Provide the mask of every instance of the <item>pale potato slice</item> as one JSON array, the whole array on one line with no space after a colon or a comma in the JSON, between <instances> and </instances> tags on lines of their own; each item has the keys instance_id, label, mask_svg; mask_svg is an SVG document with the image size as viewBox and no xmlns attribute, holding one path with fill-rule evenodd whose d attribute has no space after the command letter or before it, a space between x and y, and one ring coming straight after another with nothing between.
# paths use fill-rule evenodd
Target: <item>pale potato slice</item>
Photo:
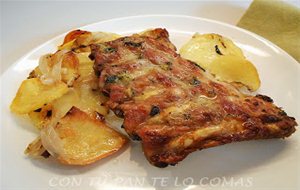
<instances>
[{"instance_id":1,"label":"pale potato slice","mask_svg":"<svg viewBox=\"0 0 300 190\"><path fill-rule=\"evenodd\" d=\"M256 90L260 87L260 82L258 73L256 69L251 62L250 62L245 59L241 60L241 59L235 56L229 55L231 56L225 56L217 58L214 62L212 62L209 69L212 74L214 74L217 79L228 82L241 83L245 85L251 90L255 91Z\"/></svg>"},{"instance_id":2,"label":"pale potato slice","mask_svg":"<svg viewBox=\"0 0 300 190\"><path fill-rule=\"evenodd\" d=\"M85 52L83 53L77 53L77 55L76 55L79 61L79 77L77 80L77 82L81 83L90 82L88 81L93 81L94 83L98 83L97 77L95 76L95 72L93 68L94 62L89 58L90 52ZM95 85L98 87L98 84Z\"/></svg>"},{"instance_id":3,"label":"pale potato slice","mask_svg":"<svg viewBox=\"0 0 300 190\"><path fill-rule=\"evenodd\" d=\"M121 37L122 36L114 33L106 32L92 32L92 43L101 43L111 41L117 39Z\"/></svg>"},{"instance_id":4,"label":"pale potato slice","mask_svg":"<svg viewBox=\"0 0 300 190\"><path fill-rule=\"evenodd\" d=\"M69 89L68 93L67 93L61 97L55 100L51 103L52 105L52 116L55 120L59 120L61 118L66 115L66 114L73 106L77 106L77 105L80 101L80 97L72 87L71 89Z\"/></svg>"},{"instance_id":5,"label":"pale potato slice","mask_svg":"<svg viewBox=\"0 0 300 190\"><path fill-rule=\"evenodd\" d=\"M108 113L108 108L101 104L107 101L107 97L106 97L101 93L99 89L96 90L91 87L90 85L86 84L82 84L76 89L80 96L80 102L77 104L80 109L91 115L94 115L96 110L96 112L102 114L100 115L106 116Z\"/></svg>"},{"instance_id":6,"label":"pale potato slice","mask_svg":"<svg viewBox=\"0 0 300 190\"><path fill-rule=\"evenodd\" d=\"M52 102L52 113L54 117L59 118L63 117L70 108L74 106L85 112L90 115L90 116L95 117L99 114L100 114L104 116L108 114L108 109L107 107L102 105L103 102L106 101L106 97L105 97L97 90L98 91L93 91L89 86L85 85L84 86L80 86L77 88L70 89L69 92L60 98Z\"/></svg>"},{"instance_id":7,"label":"pale potato slice","mask_svg":"<svg viewBox=\"0 0 300 190\"><path fill-rule=\"evenodd\" d=\"M73 107L67 114L66 116L62 118L54 128L54 129L61 141L62 146L63 150L62 153L57 153L57 159L61 162L65 164L74 165L84 165L92 163L113 153L117 151L126 143L127 139L122 135L112 129L108 127L101 121L90 117L86 113L82 111L77 108Z\"/></svg>"},{"instance_id":8,"label":"pale potato slice","mask_svg":"<svg viewBox=\"0 0 300 190\"><path fill-rule=\"evenodd\" d=\"M180 50L180 55L184 58L193 61L206 70L215 75L217 79L221 81L232 82L236 84L241 84L247 87L251 91L257 90L260 86L260 81L258 73L255 67L251 62L247 61L241 49L238 47L229 39L217 34L195 34L192 39L182 46Z\"/></svg>"},{"instance_id":9,"label":"pale potato slice","mask_svg":"<svg viewBox=\"0 0 300 190\"><path fill-rule=\"evenodd\" d=\"M17 93L11 105L10 106L11 111L15 113L21 114L25 114L38 109L45 105L46 104L60 97L66 93L67 93L68 89L67 85L65 83L61 82L57 82L50 85L46 85L41 82L40 79L36 78L32 78L30 79L24 80L19 88Z\"/></svg>"},{"instance_id":10,"label":"pale potato slice","mask_svg":"<svg viewBox=\"0 0 300 190\"><path fill-rule=\"evenodd\" d=\"M210 64L217 58L223 56L229 55L233 55L243 59L245 58L240 48L239 48L229 39L217 34L205 34L201 35L199 34L195 34L187 43L180 48L180 55L184 58L192 61L197 63L202 67L205 69L208 69Z\"/></svg>"}]
</instances>

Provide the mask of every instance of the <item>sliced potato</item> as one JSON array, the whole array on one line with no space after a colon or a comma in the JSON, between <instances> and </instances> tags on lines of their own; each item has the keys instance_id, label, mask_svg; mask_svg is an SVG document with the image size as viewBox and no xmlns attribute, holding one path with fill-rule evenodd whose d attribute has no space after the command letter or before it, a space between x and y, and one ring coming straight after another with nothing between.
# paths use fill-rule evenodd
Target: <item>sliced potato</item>
<instances>
[{"instance_id":1,"label":"sliced potato","mask_svg":"<svg viewBox=\"0 0 300 190\"><path fill-rule=\"evenodd\" d=\"M38 77L42 76L42 74L38 66L35 68L35 69L30 72L28 77L27 78L27 79L34 78L40 78Z\"/></svg>"},{"instance_id":2,"label":"sliced potato","mask_svg":"<svg viewBox=\"0 0 300 190\"><path fill-rule=\"evenodd\" d=\"M40 130L41 129L42 129L45 123L51 119L52 113L52 106L51 104L47 104L41 108L28 113L28 115L30 119L33 123L36 128Z\"/></svg>"},{"instance_id":3,"label":"sliced potato","mask_svg":"<svg viewBox=\"0 0 300 190\"><path fill-rule=\"evenodd\" d=\"M64 41L62 45L63 45L71 41L76 40L79 36L84 35L88 35L92 33L88 31L78 30L74 30L70 32L65 36Z\"/></svg>"},{"instance_id":4,"label":"sliced potato","mask_svg":"<svg viewBox=\"0 0 300 190\"><path fill-rule=\"evenodd\" d=\"M98 90L93 89L91 85L85 84L81 84L83 85L78 86L77 92L79 93L80 97L80 102L77 103L78 107L82 110L91 115L95 115L95 111L100 114L104 116L107 115L109 110L108 109L106 106L102 105L102 103L107 101L107 97L106 97L97 89Z\"/></svg>"},{"instance_id":5,"label":"sliced potato","mask_svg":"<svg viewBox=\"0 0 300 190\"><path fill-rule=\"evenodd\" d=\"M68 33L65 38L63 44L58 47L59 50L72 50L78 52L90 52L90 48L88 46L93 43L101 43L114 40L122 36L113 33L103 32L93 32L93 33L86 31L79 30L75 30Z\"/></svg>"},{"instance_id":6,"label":"sliced potato","mask_svg":"<svg viewBox=\"0 0 300 190\"><path fill-rule=\"evenodd\" d=\"M180 48L180 55L184 58L192 61L198 63L202 67L205 69L208 69L210 64L217 58L221 56L229 55L233 55L242 58L240 59L244 59L244 56L240 48L239 48L230 40L229 39L217 34L205 34L201 35L199 34L195 34L190 41L189 41L184 45Z\"/></svg>"},{"instance_id":7,"label":"sliced potato","mask_svg":"<svg viewBox=\"0 0 300 190\"><path fill-rule=\"evenodd\" d=\"M42 107L44 105L60 97L66 93L67 93L68 89L67 85L65 83L61 82L57 82L53 84L49 85L46 85L41 82L40 79L36 78L32 78L23 81L10 107L11 111L15 113L21 114L25 114L38 109Z\"/></svg>"},{"instance_id":8,"label":"sliced potato","mask_svg":"<svg viewBox=\"0 0 300 190\"><path fill-rule=\"evenodd\" d=\"M84 46L88 45L92 38L92 33L88 31L78 30L74 30L70 32L65 36L64 41L62 45L58 46L58 50L71 50L80 46Z\"/></svg>"},{"instance_id":9,"label":"sliced potato","mask_svg":"<svg viewBox=\"0 0 300 190\"><path fill-rule=\"evenodd\" d=\"M74 89L69 89L68 93L57 99L52 102L52 114L54 119L58 120L64 116L66 115L66 114L72 107L77 105L80 101L80 96L78 95Z\"/></svg>"},{"instance_id":10,"label":"sliced potato","mask_svg":"<svg viewBox=\"0 0 300 190\"><path fill-rule=\"evenodd\" d=\"M64 43L56 48L59 50L72 50L72 48L74 45L74 43L76 39L74 39L68 42Z\"/></svg>"},{"instance_id":11,"label":"sliced potato","mask_svg":"<svg viewBox=\"0 0 300 190\"><path fill-rule=\"evenodd\" d=\"M85 85L83 87L79 87L75 89L70 89L68 93L64 95L60 98L52 102L52 113L55 118L60 118L64 116L70 108L74 106L85 112L91 116L91 117L95 117L99 114L103 115L104 116L108 114L108 108L100 104L102 104L107 99L98 91L93 91L89 86Z\"/></svg>"},{"instance_id":12,"label":"sliced potato","mask_svg":"<svg viewBox=\"0 0 300 190\"><path fill-rule=\"evenodd\" d=\"M245 59L241 60L240 58L230 55L232 56L225 56L217 58L214 62L212 62L209 69L211 73L215 75L217 79L228 82L241 83L245 85L251 90L255 91L256 90L260 87L260 82L258 73L256 69L251 62L250 62Z\"/></svg>"},{"instance_id":13,"label":"sliced potato","mask_svg":"<svg viewBox=\"0 0 300 190\"><path fill-rule=\"evenodd\" d=\"M75 88L69 88L69 91L61 97L51 102L51 106L49 109L49 105L43 107L39 110L30 112L29 116L32 121L37 128L41 129L45 123L49 121L50 117L47 117L47 111L51 111L54 116L54 120L59 119L64 116L71 107L75 106L79 108L87 113L91 116L98 116L98 114L105 116L108 112L108 108L102 105L103 102L107 100L98 89L98 82L97 78L94 73L93 68L93 62L88 58L89 53L80 53L76 54L69 52L64 55L64 58L62 63L63 69L64 67L70 74L69 80L76 75L81 76L68 85L72 84ZM63 73L62 80L67 79ZM75 82L74 86L73 82Z\"/></svg>"},{"instance_id":14,"label":"sliced potato","mask_svg":"<svg viewBox=\"0 0 300 190\"><path fill-rule=\"evenodd\" d=\"M120 149L128 139L107 126L103 122L103 116L108 115L108 108L101 104L108 99L99 92L98 81L93 69L93 61L89 59L90 50L89 45L92 43L99 43L113 40L121 36L111 33L99 32L93 33L86 31L75 30L71 32L66 36L63 44L58 47L58 51L53 54L47 54L40 59L39 66L34 69L29 75L27 80L23 81L14 100L11 105L11 110L16 113L27 114L33 123L40 131L40 137L29 144L25 152L28 156L36 158L45 157L49 157L50 153L62 163L73 165L86 165L109 155Z\"/></svg>"},{"instance_id":15,"label":"sliced potato","mask_svg":"<svg viewBox=\"0 0 300 190\"><path fill-rule=\"evenodd\" d=\"M247 61L241 49L238 47L229 39L217 34L195 34L190 41L181 47L180 51L180 55L184 58L192 61L196 63L203 68L216 75L219 80L223 81L240 83L246 86L249 90L254 91L258 89L260 85L260 81L259 76L255 67L251 62ZM233 67L230 69L228 68Z\"/></svg>"},{"instance_id":16,"label":"sliced potato","mask_svg":"<svg viewBox=\"0 0 300 190\"><path fill-rule=\"evenodd\" d=\"M126 138L107 126L99 120L89 117L86 113L82 111L77 108L73 107L59 122L54 128L55 131L61 140L63 147L63 153L57 155L57 159L61 162L65 164L76 165L84 165L89 164L107 156L119 150L126 142Z\"/></svg>"},{"instance_id":17,"label":"sliced potato","mask_svg":"<svg viewBox=\"0 0 300 190\"><path fill-rule=\"evenodd\" d=\"M83 53L77 53L77 55L76 55L79 61L79 73L80 77L77 80L77 82L83 83L81 82L95 81L97 83L97 81L98 81L93 68L94 63L89 57L90 52L87 52ZM99 84L95 84L97 85Z\"/></svg>"}]
</instances>

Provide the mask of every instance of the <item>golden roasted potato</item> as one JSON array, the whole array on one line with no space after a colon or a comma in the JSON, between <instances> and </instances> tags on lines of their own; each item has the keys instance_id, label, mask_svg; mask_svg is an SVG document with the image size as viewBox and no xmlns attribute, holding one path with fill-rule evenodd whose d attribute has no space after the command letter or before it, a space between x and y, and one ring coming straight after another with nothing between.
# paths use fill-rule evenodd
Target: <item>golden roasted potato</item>
<instances>
[{"instance_id":1,"label":"golden roasted potato","mask_svg":"<svg viewBox=\"0 0 300 190\"><path fill-rule=\"evenodd\" d=\"M41 129L42 129L45 123L51 119L52 113L52 106L51 104L47 104L41 108L38 109L28 113L28 115L30 119L33 123L36 128L40 130Z\"/></svg>"},{"instance_id":2,"label":"golden roasted potato","mask_svg":"<svg viewBox=\"0 0 300 190\"><path fill-rule=\"evenodd\" d=\"M89 45L93 43L100 43L114 40L122 36L113 33L103 32L91 32L79 30L75 30L68 33L65 38L63 44L58 47L59 50L71 50L77 52L90 52L90 50Z\"/></svg>"},{"instance_id":3,"label":"golden roasted potato","mask_svg":"<svg viewBox=\"0 0 300 190\"><path fill-rule=\"evenodd\" d=\"M50 151L48 148L49 142L53 142L52 136L54 135L52 130L47 131L47 127L43 129L42 140L44 147L48 150L50 154L55 155L59 161L65 164L74 165L84 165L92 163L113 153L117 151L126 143L127 139L122 135L112 129L108 127L101 121L90 117L89 115L75 107L73 107L58 123L54 128L55 134L56 132L54 139L58 140L56 147L50 146Z\"/></svg>"},{"instance_id":4,"label":"golden roasted potato","mask_svg":"<svg viewBox=\"0 0 300 190\"><path fill-rule=\"evenodd\" d=\"M184 58L192 61L196 63L203 68L216 76L219 80L229 82L237 83L245 85L249 90L254 91L258 89L260 85L260 81L258 73L255 67L251 62L247 61L241 49L238 47L229 39L217 34L195 34L190 41L181 47L180 51L180 55Z\"/></svg>"},{"instance_id":5,"label":"golden roasted potato","mask_svg":"<svg viewBox=\"0 0 300 190\"><path fill-rule=\"evenodd\" d=\"M74 30L70 32L65 36L63 43L59 47L58 45L58 50L71 50L80 46L84 46L88 45L89 41L91 40L92 34L92 33L88 31L78 30Z\"/></svg>"},{"instance_id":6,"label":"golden roasted potato","mask_svg":"<svg viewBox=\"0 0 300 190\"><path fill-rule=\"evenodd\" d=\"M62 72L62 80L68 84L74 86L74 88L69 88L69 91L61 97L44 106L40 109L30 112L29 116L31 120L38 129L41 129L46 122L48 122L51 117L47 116L50 112L54 114L56 118L62 118L73 105L88 113L89 115L94 116L98 114L106 115L109 109L102 105L101 104L108 99L100 93L98 89L98 82L97 78L94 73L93 68L93 62L88 58L89 53L80 53L76 54L72 52L67 52L63 55L62 66L62 70L67 70L67 73ZM52 54L52 59L56 55ZM75 76L80 77L75 80ZM38 66L35 70L39 71ZM41 75L33 76L34 77L38 77ZM74 81L76 83L73 85Z\"/></svg>"},{"instance_id":7,"label":"golden roasted potato","mask_svg":"<svg viewBox=\"0 0 300 190\"><path fill-rule=\"evenodd\" d=\"M26 114L42 107L46 104L60 97L66 93L67 93L68 89L67 85L65 83L61 82L57 82L50 85L46 85L41 82L40 79L36 78L32 78L30 79L24 80L19 88L17 93L11 105L10 106L11 111L15 113L22 114Z\"/></svg>"},{"instance_id":8,"label":"golden roasted potato","mask_svg":"<svg viewBox=\"0 0 300 190\"><path fill-rule=\"evenodd\" d=\"M86 165L109 155L118 150L124 145L127 140L125 137L107 126L103 122L103 116L108 115L108 108L103 105L103 102L107 101L107 97L103 96L98 87L98 81L93 69L93 62L89 57L91 43L99 43L113 40L121 36L112 33L98 32L93 33L86 31L75 30L69 33L66 37L62 45L58 47L58 51L53 54L48 54L41 57L39 64L29 75L27 80L23 81L14 100L11 105L11 110L16 113L27 114L33 123L40 131L40 137L29 144L25 152L28 156L37 158L42 157L49 157L50 153L62 163L73 165Z\"/></svg>"},{"instance_id":9,"label":"golden roasted potato","mask_svg":"<svg viewBox=\"0 0 300 190\"><path fill-rule=\"evenodd\" d=\"M70 32L65 36L64 41L62 45L66 44L67 43L77 39L79 36L84 35L88 35L92 33L88 31L79 30L78 28L78 30L74 30Z\"/></svg>"},{"instance_id":10,"label":"golden roasted potato","mask_svg":"<svg viewBox=\"0 0 300 190\"><path fill-rule=\"evenodd\" d=\"M30 72L28 77L27 78L27 79L34 78L40 78L38 77L42 76L42 74L38 66L35 68L35 69Z\"/></svg>"}]
</instances>

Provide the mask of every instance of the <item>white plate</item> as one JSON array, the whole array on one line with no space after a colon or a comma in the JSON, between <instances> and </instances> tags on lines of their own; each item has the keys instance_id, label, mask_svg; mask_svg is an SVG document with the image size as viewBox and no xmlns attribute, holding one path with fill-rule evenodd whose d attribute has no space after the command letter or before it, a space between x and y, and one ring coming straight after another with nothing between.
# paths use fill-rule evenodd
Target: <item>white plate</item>
<instances>
[{"instance_id":1,"label":"white plate","mask_svg":"<svg viewBox=\"0 0 300 190\"><path fill-rule=\"evenodd\" d=\"M177 166L161 169L151 166L144 157L139 143L132 143L124 149L115 155L104 159L86 167L78 167L64 166L52 161L44 161L32 160L26 157L23 152L28 143L36 137L37 132L26 119L14 116L9 111L9 106L21 82L36 65L40 56L46 53L55 51L56 46L62 42L62 35L45 43L32 51L10 67L1 77L1 131L2 135L1 150L1 186L5 189L98 189L149 189L193 189L206 188L229 189L233 188L240 189L295 189L299 188L299 131L284 141L277 139L235 143L199 151L191 154ZM247 58L255 64L261 77L262 83L259 93L266 94L273 98L278 106L283 107L289 115L296 117L300 122L299 111L299 83L300 65L286 53L268 41L256 35L236 27L226 24L210 20L185 16L165 15L151 15L147 16L130 17L105 21L86 26L80 29L95 31L105 31L126 34L137 32L150 28L163 27L169 31L171 40L179 47L190 38L193 33L217 33L229 37L242 48Z\"/></svg>"}]
</instances>

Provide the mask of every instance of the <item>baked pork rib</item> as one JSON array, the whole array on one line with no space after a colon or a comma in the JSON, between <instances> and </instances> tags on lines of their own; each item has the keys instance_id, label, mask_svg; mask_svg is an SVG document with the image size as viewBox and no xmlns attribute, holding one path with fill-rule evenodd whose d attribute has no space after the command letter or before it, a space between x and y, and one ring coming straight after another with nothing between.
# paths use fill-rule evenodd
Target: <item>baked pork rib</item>
<instances>
[{"instance_id":1,"label":"baked pork rib","mask_svg":"<svg viewBox=\"0 0 300 190\"><path fill-rule=\"evenodd\" d=\"M141 140L144 153L150 163L158 167L164 167L176 164L193 151L233 142L257 139L282 138L290 136L295 130L296 122L294 118L289 116L281 109L274 105L272 99L263 95L249 96L240 92L230 84L217 81L196 64L182 58L176 52L175 46L169 41L168 32L164 29L155 29L140 35L136 34L109 42L92 46L91 58L95 60L94 69L99 78L99 84L103 93L110 97L107 104L116 115L124 118L123 127L132 139Z\"/></svg>"}]
</instances>

